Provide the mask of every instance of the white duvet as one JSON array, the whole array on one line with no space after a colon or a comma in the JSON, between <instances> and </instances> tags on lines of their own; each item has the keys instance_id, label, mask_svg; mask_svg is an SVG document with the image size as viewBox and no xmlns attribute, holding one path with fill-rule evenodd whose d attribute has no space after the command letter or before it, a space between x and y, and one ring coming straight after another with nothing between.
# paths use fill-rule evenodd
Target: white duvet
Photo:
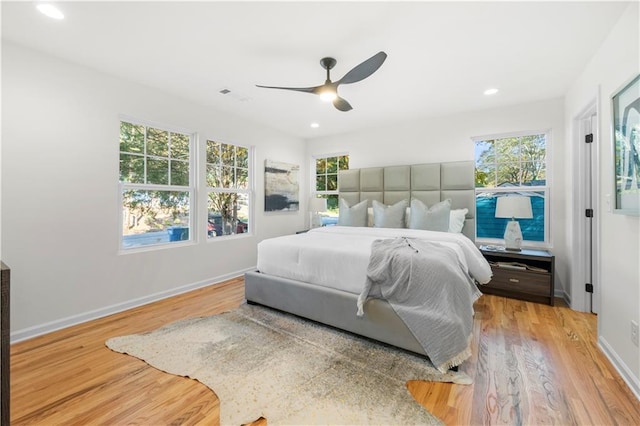
<instances>
[{"instance_id":1,"label":"white duvet","mask_svg":"<svg viewBox=\"0 0 640 426\"><path fill-rule=\"evenodd\" d=\"M462 234L408 229L330 226L313 229L306 233L279 237L265 240L258 244L258 252L257 269L262 273L305 282L345 291L359 295L364 286L371 253L371 245L375 240L402 237L423 239L441 242L454 248L470 276L482 284L487 283L491 277L491 270L489 265L472 241Z\"/></svg>"}]
</instances>

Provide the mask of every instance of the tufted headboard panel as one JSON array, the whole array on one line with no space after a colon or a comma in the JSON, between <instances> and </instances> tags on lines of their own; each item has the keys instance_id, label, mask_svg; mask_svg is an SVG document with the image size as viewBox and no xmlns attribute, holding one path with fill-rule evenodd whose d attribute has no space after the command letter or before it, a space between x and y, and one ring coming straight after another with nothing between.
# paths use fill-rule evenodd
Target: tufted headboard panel
<instances>
[{"instance_id":1,"label":"tufted headboard panel","mask_svg":"<svg viewBox=\"0 0 640 426\"><path fill-rule=\"evenodd\" d=\"M469 161L457 162L435 163L412 165L353 169L340 171L338 176L339 196L352 205L366 199L371 207L373 199L388 205L405 199L409 201L414 198L423 201L428 207L446 199L451 199L453 209L467 208L468 210L462 232L473 241L475 237L475 196L474 161Z\"/></svg>"}]
</instances>

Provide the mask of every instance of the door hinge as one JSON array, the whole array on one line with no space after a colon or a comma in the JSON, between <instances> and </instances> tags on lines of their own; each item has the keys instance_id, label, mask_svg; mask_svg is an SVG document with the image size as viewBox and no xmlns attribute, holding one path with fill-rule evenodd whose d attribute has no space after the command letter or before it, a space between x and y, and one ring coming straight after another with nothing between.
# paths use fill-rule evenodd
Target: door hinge
<instances>
[{"instance_id":1,"label":"door hinge","mask_svg":"<svg viewBox=\"0 0 640 426\"><path fill-rule=\"evenodd\" d=\"M586 283L585 286L585 291L589 293L593 293L594 292L593 285L594 284Z\"/></svg>"},{"instance_id":2,"label":"door hinge","mask_svg":"<svg viewBox=\"0 0 640 426\"><path fill-rule=\"evenodd\" d=\"M593 209L589 208L590 209L586 209L585 212L586 217L591 218L593 217Z\"/></svg>"},{"instance_id":3,"label":"door hinge","mask_svg":"<svg viewBox=\"0 0 640 426\"><path fill-rule=\"evenodd\" d=\"M586 135L585 136L585 142L588 143L592 143L593 141L593 134L591 133Z\"/></svg>"}]
</instances>

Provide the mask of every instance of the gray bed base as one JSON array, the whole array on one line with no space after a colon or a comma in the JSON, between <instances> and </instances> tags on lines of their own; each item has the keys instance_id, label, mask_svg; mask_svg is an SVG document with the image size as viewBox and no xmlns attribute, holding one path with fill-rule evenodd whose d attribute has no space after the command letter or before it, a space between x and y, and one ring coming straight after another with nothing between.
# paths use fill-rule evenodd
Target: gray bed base
<instances>
[{"instance_id":1,"label":"gray bed base","mask_svg":"<svg viewBox=\"0 0 640 426\"><path fill-rule=\"evenodd\" d=\"M354 294L284 278L267 275L257 271L245 273L245 296L247 301L263 305L287 312L363 336L426 356L423 348L401 319L400 319L387 301L380 299L369 298L364 306L365 315L361 317L356 316L357 308L356 304L358 296Z\"/></svg>"}]
</instances>

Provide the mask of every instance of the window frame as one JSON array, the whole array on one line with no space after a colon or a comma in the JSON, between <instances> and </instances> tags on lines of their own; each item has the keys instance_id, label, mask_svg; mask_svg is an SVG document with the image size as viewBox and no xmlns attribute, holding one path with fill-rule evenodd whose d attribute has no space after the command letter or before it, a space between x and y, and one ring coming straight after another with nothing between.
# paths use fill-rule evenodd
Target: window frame
<instances>
[{"instance_id":1,"label":"window frame","mask_svg":"<svg viewBox=\"0 0 640 426\"><path fill-rule=\"evenodd\" d=\"M182 185L164 184L134 183L120 181L120 156L123 152L118 142L118 196L119 222L118 254L124 254L142 252L195 244L197 240L194 223L196 223L198 203L196 197L196 156L198 133L188 129L141 119L125 115L118 115L118 130L124 122L138 126L149 127L172 133L177 133L189 136L189 157L188 161L189 173L189 182L187 186ZM125 247L123 230L124 224L124 211L123 206L124 194L126 190L180 192L189 192L189 236L187 240L172 241L129 247ZM145 152L142 157L156 157L153 155L149 155ZM118 141L120 137L120 129L118 131Z\"/></svg>"},{"instance_id":2,"label":"window frame","mask_svg":"<svg viewBox=\"0 0 640 426\"><path fill-rule=\"evenodd\" d=\"M255 235L255 167L255 146L229 142L220 138L204 137L201 148L202 156L202 173L198 175L201 176L202 187L204 188L202 201L204 214L201 223L204 234L203 238L208 242L222 241L237 238L243 238L250 237ZM247 189L216 187L212 187L208 185L207 176L207 165L210 164L207 160L207 146L209 141L243 148L247 150ZM247 232L224 235L214 237L209 237L207 232L209 213L209 195L211 192L220 193L238 193L247 194L248 208L248 230Z\"/></svg>"},{"instance_id":3,"label":"window frame","mask_svg":"<svg viewBox=\"0 0 640 426\"><path fill-rule=\"evenodd\" d=\"M326 159L334 157L348 157L349 161L349 168L351 163L351 159L348 152L341 152L339 153L319 154L311 156L310 178L311 182L311 189L310 193L312 198L318 197L321 198L328 198L328 196L336 195L339 199L339 178L337 182L337 190L331 190L317 191L317 170L316 166L317 160L322 159ZM338 169L336 174L339 175L340 168L338 163ZM325 171L325 176L327 175Z\"/></svg>"},{"instance_id":4,"label":"window frame","mask_svg":"<svg viewBox=\"0 0 640 426\"><path fill-rule=\"evenodd\" d=\"M475 157L476 144L482 141L512 138L519 138L527 136L540 135L544 135L545 141L545 185L533 186L499 187L474 187L474 197L476 200L476 221L475 240L477 244L496 245L504 245L504 238L479 238L477 235L477 197L479 193L505 193L542 192L544 197L544 241L536 241L523 239L522 245L524 247L544 249L552 247L552 226L550 214L551 212L551 191L552 183L551 156L552 134L551 129L543 129L545 130L521 131L472 137L474 153L474 177L476 172L477 161ZM495 165L501 164L494 161Z\"/></svg>"}]
</instances>

